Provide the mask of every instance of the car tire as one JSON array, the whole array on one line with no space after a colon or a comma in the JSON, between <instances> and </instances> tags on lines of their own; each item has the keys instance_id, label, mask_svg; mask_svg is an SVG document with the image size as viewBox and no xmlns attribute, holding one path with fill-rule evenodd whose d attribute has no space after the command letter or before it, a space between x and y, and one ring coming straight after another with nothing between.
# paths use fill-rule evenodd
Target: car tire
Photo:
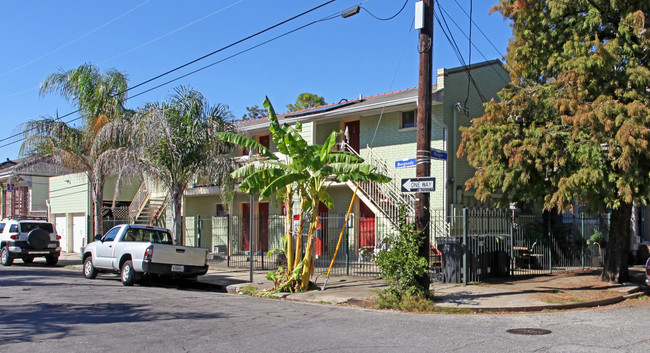
<instances>
[{"instance_id":1,"label":"car tire","mask_svg":"<svg viewBox=\"0 0 650 353\"><path fill-rule=\"evenodd\" d=\"M46 249L49 244L50 240L50 233L44 229L40 228L36 228L29 232L27 241L31 248L38 250Z\"/></svg>"},{"instance_id":2,"label":"car tire","mask_svg":"<svg viewBox=\"0 0 650 353\"><path fill-rule=\"evenodd\" d=\"M131 260L126 260L128 261L125 261L121 268L120 277L121 275L121 281L124 286L131 286L138 280L136 272L133 269L133 265Z\"/></svg>"},{"instance_id":3,"label":"car tire","mask_svg":"<svg viewBox=\"0 0 650 353\"><path fill-rule=\"evenodd\" d=\"M59 259L59 256L57 255L46 255L45 258L47 265L53 266L57 264Z\"/></svg>"},{"instance_id":4,"label":"car tire","mask_svg":"<svg viewBox=\"0 0 650 353\"><path fill-rule=\"evenodd\" d=\"M90 279L95 279L98 273L98 271L94 266L92 262L92 258L93 257L89 256L84 260L83 267L83 274L85 278Z\"/></svg>"},{"instance_id":5,"label":"car tire","mask_svg":"<svg viewBox=\"0 0 650 353\"><path fill-rule=\"evenodd\" d=\"M10 254L8 249L5 245L0 251L0 261L3 266L9 266L13 264L13 259Z\"/></svg>"},{"instance_id":6,"label":"car tire","mask_svg":"<svg viewBox=\"0 0 650 353\"><path fill-rule=\"evenodd\" d=\"M33 256L29 256L27 257L23 257L22 259L23 263L28 264L33 262L34 261L34 257Z\"/></svg>"}]
</instances>

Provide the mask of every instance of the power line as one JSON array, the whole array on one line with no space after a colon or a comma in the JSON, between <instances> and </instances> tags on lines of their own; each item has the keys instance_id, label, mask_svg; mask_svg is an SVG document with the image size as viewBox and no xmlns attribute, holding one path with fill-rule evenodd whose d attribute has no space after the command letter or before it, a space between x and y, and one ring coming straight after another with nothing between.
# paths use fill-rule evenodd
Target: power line
<instances>
[{"instance_id":1,"label":"power line","mask_svg":"<svg viewBox=\"0 0 650 353\"><path fill-rule=\"evenodd\" d=\"M453 51L466 71L469 79L472 83L476 90L482 102L486 102L487 100L480 90L478 86L472 76L469 67L466 63L455 40L447 23L444 15L441 10L440 13L440 17L438 17L438 14L434 12L434 16L442 30L446 38L451 45ZM439 9L441 9L439 1L434 2L437 4ZM442 20L439 19L442 18Z\"/></svg>"},{"instance_id":2,"label":"power line","mask_svg":"<svg viewBox=\"0 0 650 353\"><path fill-rule=\"evenodd\" d=\"M7 17L22 7L30 1L28 0L26 0L13 9L9 11L9 12L4 15L1 16L0 19L1 20L5 19Z\"/></svg>"},{"instance_id":3,"label":"power line","mask_svg":"<svg viewBox=\"0 0 650 353\"><path fill-rule=\"evenodd\" d=\"M464 8L459 4L457 0L453 0L463 12L470 20L470 23L473 23L486 40L487 40L496 52L503 57L505 57L505 56L494 44L490 39L483 31L480 26L474 22L470 14L468 14Z\"/></svg>"},{"instance_id":4,"label":"power line","mask_svg":"<svg viewBox=\"0 0 650 353\"><path fill-rule=\"evenodd\" d=\"M122 56L132 52L166 37L193 25L206 19L214 15L222 12L246 0L238 0L237 2L233 3L202 17L166 33L146 42L135 47L120 54L118 54L108 59L104 60L97 65L99 65L115 59Z\"/></svg>"},{"instance_id":5,"label":"power line","mask_svg":"<svg viewBox=\"0 0 650 353\"><path fill-rule=\"evenodd\" d=\"M470 0L469 23L469 27L468 48L468 62L470 66L472 63L471 57L472 53L472 22L473 6L473 2L474 1ZM467 103L469 99L471 84L470 86L470 82L468 79L466 98L464 104L465 108L467 108Z\"/></svg>"},{"instance_id":6,"label":"power line","mask_svg":"<svg viewBox=\"0 0 650 353\"><path fill-rule=\"evenodd\" d=\"M300 17L314 11L331 3L337 0L329 0L329 1L301 13L288 19L278 23L263 30L257 32L242 39L216 50L188 62L168 71L129 88L125 91L120 93L124 93L158 79L204 59L220 52L257 36Z\"/></svg>"},{"instance_id":7,"label":"power line","mask_svg":"<svg viewBox=\"0 0 650 353\"><path fill-rule=\"evenodd\" d=\"M439 8L446 14L449 19L455 26L465 38L469 40L468 36L462 29L459 25L453 18L446 10L443 6ZM472 47L480 54L483 59L487 61L488 59L485 54L481 51L479 47L474 44L474 42L472 42ZM493 65L492 68L497 74L504 82L504 83L508 84L511 82L507 79L503 77L500 72L499 73ZM509 67L509 65L506 61L505 65ZM476 23L473 24L476 26ZM480 29L478 26L476 27Z\"/></svg>"},{"instance_id":8,"label":"power line","mask_svg":"<svg viewBox=\"0 0 650 353\"><path fill-rule=\"evenodd\" d=\"M406 0L400 10L395 14L387 18L381 18L376 16L370 12L367 8L364 7L360 7L364 10L371 16L376 19L382 21L387 21L392 19L399 15L404 9L406 6L408 2L408 0Z\"/></svg>"},{"instance_id":9,"label":"power line","mask_svg":"<svg viewBox=\"0 0 650 353\"><path fill-rule=\"evenodd\" d=\"M206 58L243 42L268 31L281 25L289 22L316 10L337 0L331 0L324 3L290 18L244 38L191 61L138 84L115 94L117 95L125 93L143 85L163 77ZM339 15L337 14L328 16L322 19L314 21L278 36L252 47L237 53L226 58L198 69L139 93L130 98L138 96L195 73L253 49L316 23L332 19ZM7 137L0 140L2 142L22 135L31 130L27 130ZM0 149L24 140L26 138L21 138L3 145L0 145ZM56 118L55 120L59 120L81 111L79 109ZM77 120L82 119L79 117L65 123L68 124Z\"/></svg>"},{"instance_id":10,"label":"power line","mask_svg":"<svg viewBox=\"0 0 650 353\"><path fill-rule=\"evenodd\" d=\"M337 13L318 20L313 21L309 23L287 32L248 48L240 51L234 54L202 67L155 86L144 91L137 93L129 98L134 98L164 86L168 84L179 80L186 77L204 70L208 68L228 60L264 45L288 35L297 31L305 28L317 23L333 19L338 17L339 13Z\"/></svg>"},{"instance_id":11,"label":"power line","mask_svg":"<svg viewBox=\"0 0 650 353\"><path fill-rule=\"evenodd\" d=\"M98 63L97 65L101 65L105 63L127 54L146 46L171 35L175 33L193 25L210 17L214 15L222 12L246 0L239 0L235 2L209 14L204 16L184 25L164 34L117 55L113 56ZM35 87L11 94L0 97L0 100L8 98L36 90L40 87ZM70 44L72 44L68 43L61 47L61 48ZM81 38L76 39L75 41Z\"/></svg>"},{"instance_id":12,"label":"power line","mask_svg":"<svg viewBox=\"0 0 650 353\"><path fill-rule=\"evenodd\" d=\"M414 25L415 18L414 17L409 26L409 30L405 39L405 41L392 79L388 92L392 92L394 83L405 52L410 35ZM380 124L386 108L386 104L384 104L381 111L371 142L368 146L373 147L374 145L374 141Z\"/></svg>"},{"instance_id":13,"label":"power line","mask_svg":"<svg viewBox=\"0 0 650 353\"><path fill-rule=\"evenodd\" d=\"M81 36L71 41L60 46L41 56L28 62L13 69L4 73L0 74L0 77L3 77L41 60L46 57L84 38L101 29L123 17L150 2L152 0L146 0L141 3L135 7L118 16L107 22L101 25Z\"/></svg>"}]
</instances>

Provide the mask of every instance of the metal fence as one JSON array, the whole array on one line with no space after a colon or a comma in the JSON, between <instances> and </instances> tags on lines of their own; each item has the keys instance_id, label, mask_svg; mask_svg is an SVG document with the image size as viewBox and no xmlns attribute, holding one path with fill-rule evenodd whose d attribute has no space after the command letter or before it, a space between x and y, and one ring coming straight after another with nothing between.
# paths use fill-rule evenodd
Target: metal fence
<instances>
[{"instance_id":1,"label":"metal fence","mask_svg":"<svg viewBox=\"0 0 650 353\"><path fill-rule=\"evenodd\" d=\"M596 229L607 237L609 221L607 217L588 217L582 215L568 218L549 214L526 215L514 214L511 210L479 209L454 209L451 216L445 217L441 211L431 211L431 279L454 283L479 282L491 278L545 274L600 265L601 251L597 245L587 245L587 241ZM230 267L249 268L251 260L255 270L273 270L287 266L281 239L286 235L284 215L256 215L252 220L248 216L198 217L185 217L185 245L207 247L212 254L211 264ZM385 238L396 236L396 231L388 217L365 218L352 216L346 224L344 214L322 214L319 219L319 225L314 246L315 274L326 273L334 254L339 237L342 233L340 247L330 274L377 277L381 270L372 260L377 252L385 247ZM300 255L304 254L307 235L302 234ZM249 234L251 227L253 231L252 252ZM297 230L299 221L292 221L292 228ZM309 226L306 221L303 227L305 233Z\"/></svg>"},{"instance_id":2,"label":"metal fence","mask_svg":"<svg viewBox=\"0 0 650 353\"><path fill-rule=\"evenodd\" d=\"M457 283L479 282L491 278L537 275L578 269L600 265L602 257L599 245L588 245L587 241L597 231L607 238L609 227L609 219L607 215L593 217L582 215L568 217L549 213L533 215L521 215L509 210L479 209L459 209L449 219L449 236L436 237L432 243L441 252L442 262L438 279L448 282Z\"/></svg>"}]
</instances>

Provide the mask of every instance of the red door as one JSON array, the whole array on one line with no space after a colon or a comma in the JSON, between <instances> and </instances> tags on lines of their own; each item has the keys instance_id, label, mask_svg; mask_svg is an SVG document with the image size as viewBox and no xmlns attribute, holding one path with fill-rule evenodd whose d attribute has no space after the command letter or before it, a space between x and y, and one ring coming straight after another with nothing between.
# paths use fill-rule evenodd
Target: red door
<instances>
[{"instance_id":1,"label":"red door","mask_svg":"<svg viewBox=\"0 0 650 353\"><path fill-rule=\"evenodd\" d=\"M258 206L259 211L258 220L259 221L258 226L258 243L256 247L258 251L268 251L268 244L269 228L268 224L269 216L269 203L259 203Z\"/></svg>"},{"instance_id":2,"label":"red door","mask_svg":"<svg viewBox=\"0 0 650 353\"><path fill-rule=\"evenodd\" d=\"M251 224L250 219L250 204L245 202L242 206L242 218L241 216L242 221L241 234L242 240L241 245L242 243L242 251L248 251L250 248L250 228Z\"/></svg>"},{"instance_id":3,"label":"red door","mask_svg":"<svg viewBox=\"0 0 650 353\"><path fill-rule=\"evenodd\" d=\"M319 205L318 211L320 227L317 231L317 236L315 240L316 255L324 255L328 253L328 236L327 232L328 228L328 208L321 202Z\"/></svg>"},{"instance_id":4,"label":"red door","mask_svg":"<svg viewBox=\"0 0 650 353\"><path fill-rule=\"evenodd\" d=\"M259 143L268 149L270 148L270 136L268 135L264 135L259 137Z\"/></svg>"},{"instance_id":5,"label":"red door","mask_svg":"<svg viewBox=\"0 0 650 353\"><path fill-rule=\"evenodd\" d=\"M345 124L345 128L347 131L347 137L348 141L347 142L349 146L357 152L359 152L360 144L360 121L356 121L346 122Z\"/></svg>"},{"instance_id":6,"label":"red door","mask_svg":"<svg viewBox=\"0 0 650 353\"><path fill-rule=\"evenodd\" d=\"M363 203L361 203L360 208L360 217L359 221L360 229L360 240L359 245L361 249L365 249L371 252L374 252L375 244L375 216L373 212Z\"/></svg>"}]
</instances>

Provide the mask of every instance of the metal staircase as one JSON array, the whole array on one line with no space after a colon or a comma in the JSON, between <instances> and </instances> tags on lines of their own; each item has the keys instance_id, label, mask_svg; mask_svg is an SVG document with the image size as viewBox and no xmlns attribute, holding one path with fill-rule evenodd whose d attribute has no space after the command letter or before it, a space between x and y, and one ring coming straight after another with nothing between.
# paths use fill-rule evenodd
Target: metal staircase
<instances>
[{"instance_id":1,"label":"metal staircase","mask_svg":"<svg viewBox=\"0 0 650 353\"><path fill-rule=\"evenodd\" d=\"M408 217L414 215L415 199L414 194L401 193L400 178L393 169L388 167L387 163L376 155L368 145L365 150L368 156L364 157L366 163L370 164L376 167L376 171L391 178L391 181L382 184L368 181L359 182L359 189L363 194L359 196L371 207L374 208L390 220L393 225L398 225L399 209L400 205L405 205ZM348 145L344 145L345 150L358 156L361 157L357 152ZM354 190L355 183L349 181L347 184Z\"/></svg>"},{"instance_id":2,"label":"metal staircase","mask_svg":"<svg viewBox=\"0 0 650 353\"><path fill-rule=\"evenodd\" d=\"M359 189L361 193L358 197L376 212L377 211L386 217L396 227L398 223L399 213L399 208L401 204L405 205L408 218L414 216L415 212L415 195L410 193L403 193L401 190L401 177L394 172L394 168L390 168L386 162L375 154L369 146L366 146L366 153L365 162L376 167L376 171L391 178L390 182L381 184L373 182L365 181L359 183ZM448 236L450 233L450 226L443 214L441 217L433 216L430 224L433 231L439 236ZM361 157L357 152L345 143L344 149L349 152ZM356 185L354 182L347 182L347 184L353 191Z\"/></svg>"},{"instance_id":3,"label":"metal staircase","mask_svg":"<svg viewBox=\"0 0 650 353\"><path fill-rule=\"evenodd\" d=\"M167 203L167 193L152 193L147 190L146 183L142 183L131 204L129 207L129 218L132 223L138 224L161 225L161 221L160 216Z\"/></svg>"}]
</instances>

